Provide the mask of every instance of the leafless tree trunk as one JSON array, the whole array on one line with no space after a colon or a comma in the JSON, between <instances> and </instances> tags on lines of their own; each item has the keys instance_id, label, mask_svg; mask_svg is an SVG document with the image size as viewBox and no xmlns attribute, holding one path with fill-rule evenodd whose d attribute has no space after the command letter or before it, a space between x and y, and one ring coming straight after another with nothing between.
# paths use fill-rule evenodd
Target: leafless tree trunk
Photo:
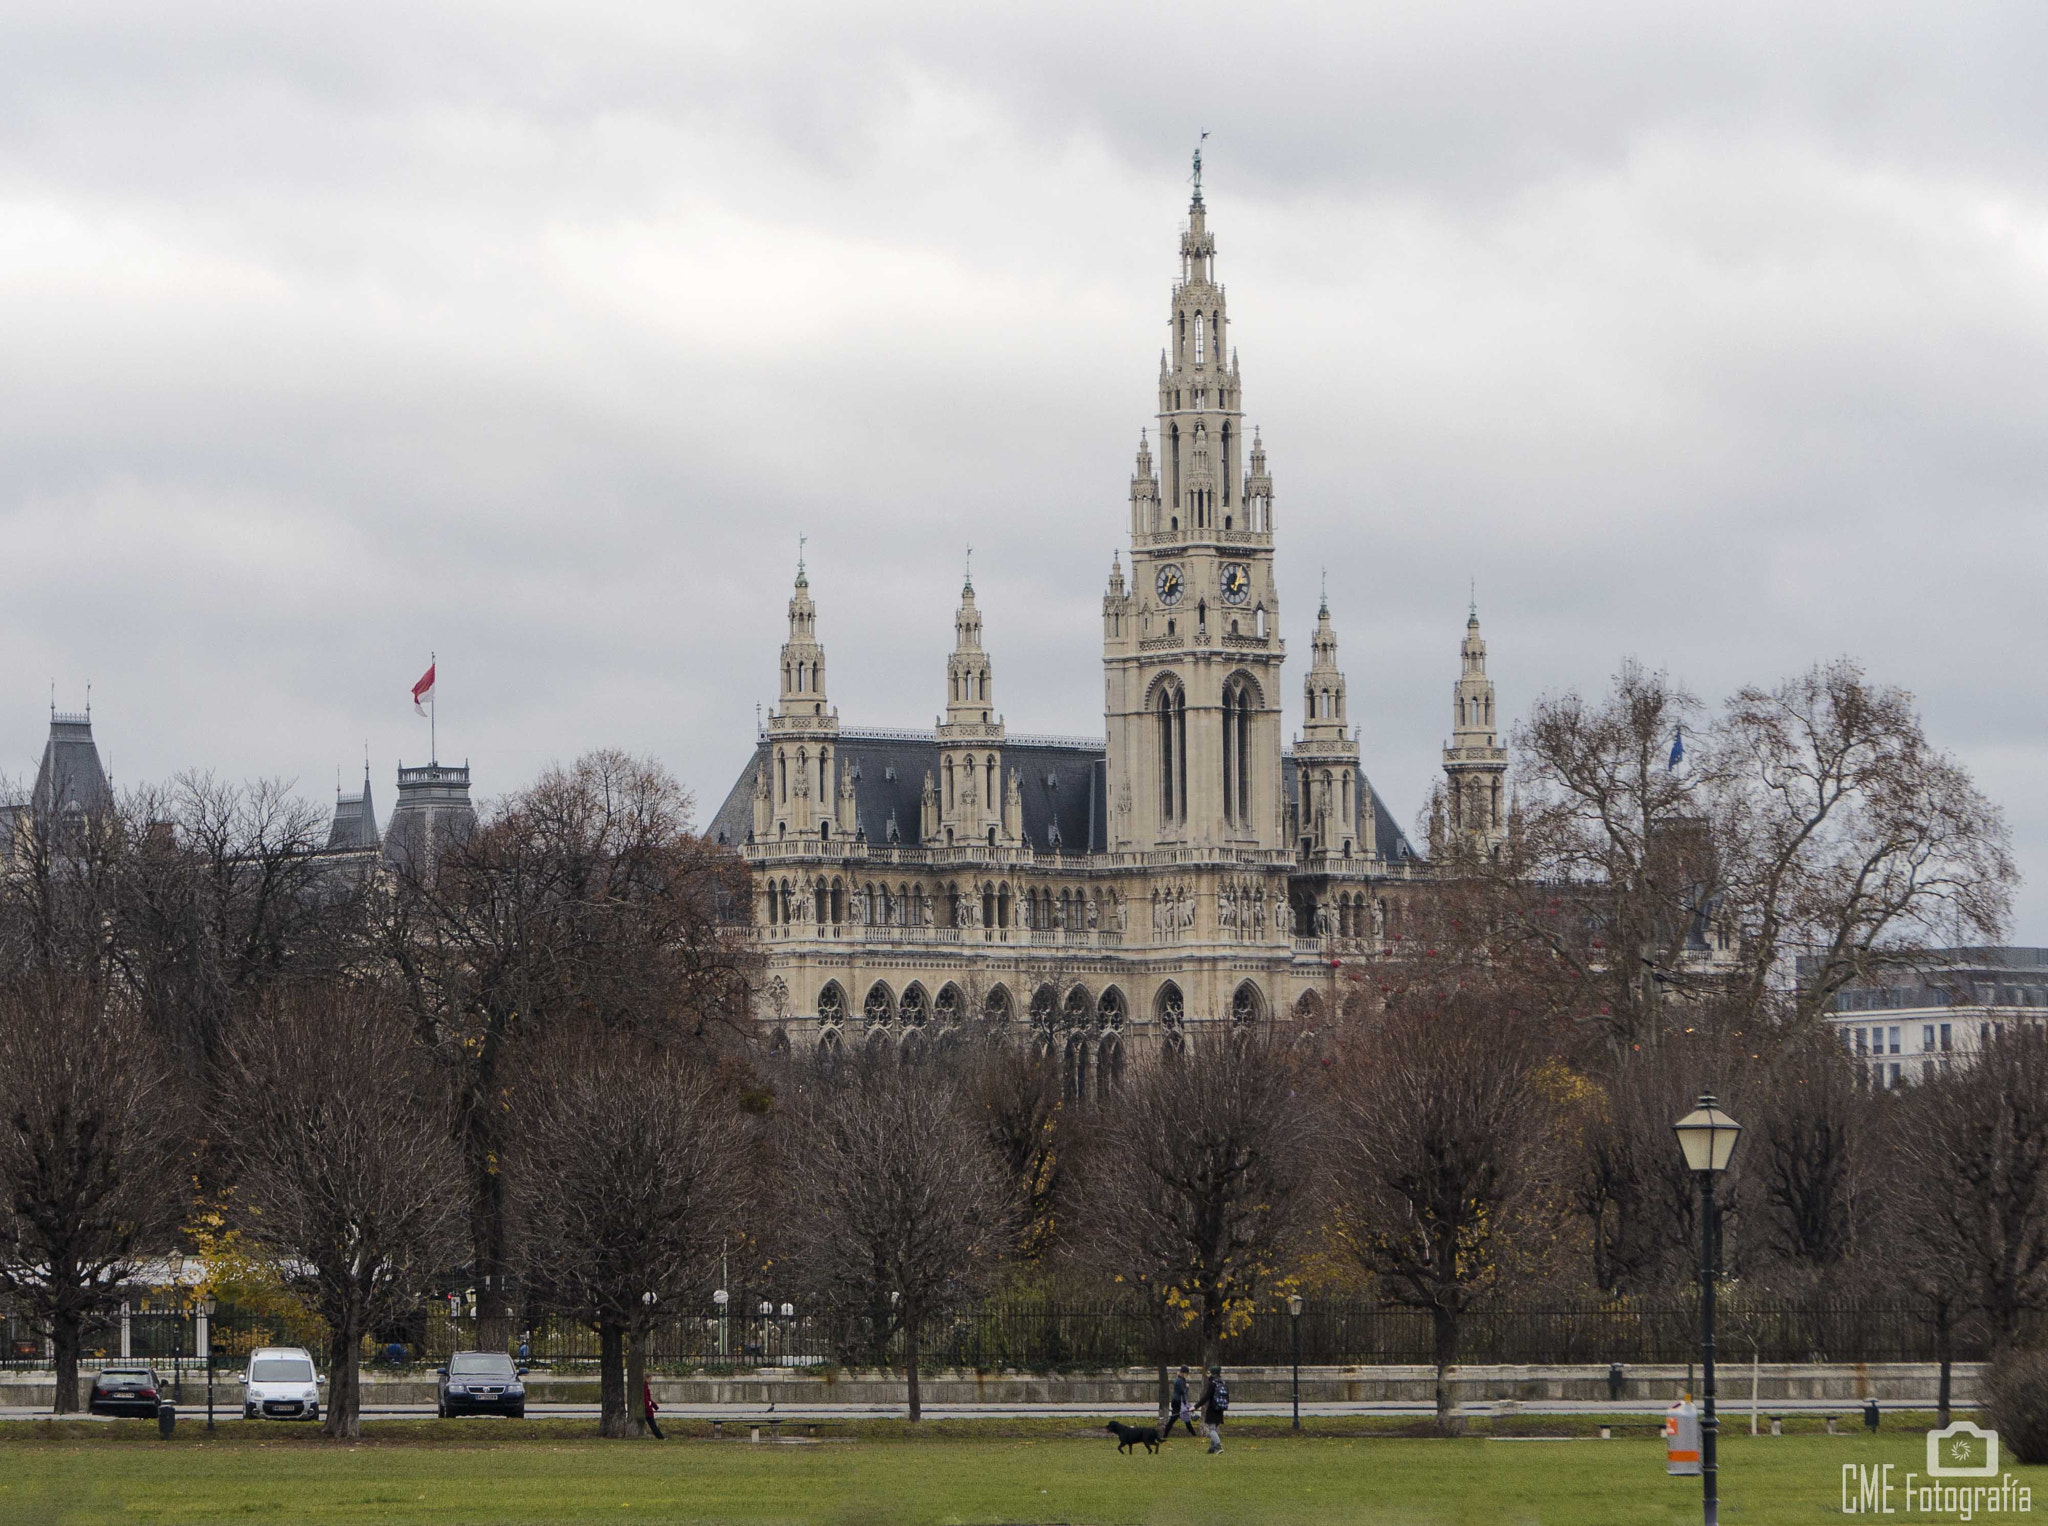
<instances>
[{"instance_id":1,"label":"leafless tree trunk","mask_svg":"<svg viewBox=\"0 0 2048 1526\"><path fill-rule=\"evenodd\" d=\"M1106 1110L1086 1156L1076 1239L1078 1253L1093 1266L1155 1297L1178 1296L1194 1306L1207 1368L1216 1366L1231 1313L1247 1310L1294 1242L1300 1223L1308 1170L1313 1090L1268 1032L1254 1030L1198 1035L1178 1061L1154 1060L1140 1069L1114 1107Z\"/></svg>"},{"instance_id":2,"label":"leafless tree trunk","mask_svg":"<svg viewBox=\"0 0 2048 1526\"><path fill-rule=\"evenodd\" d=\"M946 1071L902 1071L883 1063L850 1064L836 1080L817 1079L793 1114L785 1137L786 1211L800 1259L797 1274L817 1308L872 1320L877 1349L902 1336L910 1419L922 1419L920 1368L926 1326L975 1297L1007 1243L1014 1211L1013 1187L979 1134L956 1080Z\"/></svg>"},{"instance_id":3,"label":"leafless tree trunk","mask_svg":"<svg viewBox=\"0 0 2048 1526\"><path fill-rule=\"evenodd\" d=\"M360 1435L360 1345L381 1320L411 1311L432 1277L449 1264L461 1215L460 1163L448 1136L445 1095L401 1008L369 987L329 986L281 993L239 1024L228 1045L228 1074L235 1107L219 1143L236 1182L230 1212L237 1229L306 1308L330 1327L330 1397L323 1427L330 1436L352 1439Z\"/></svg>"},{"instance_id":4,"label":"leafless tree trunk","mask_svg":"<svg viewBox=\"0 0 2048 1526\"><path fill-rule=\"evenodd\" d=\"M641 1434L648 1331L674 1311L700 1307L721 1248L749 1202L751 1168L748 1121L699 1054L684 1040L592 1025L557 1033L533 1049L524 1071L522 1134L510 1158L536 1283L554 1303L589 1320L601 1333L601 1431L614 1438Z\"/></svg>"},{"instance_id":5,"label":"leafless tree trunk","mask_svg":"<svg viewBox=\"0 0 2048 1526\"><path fill-rule=\"evenodd\" d=\"M2030 1026L2014 1025L1985 1048L1974 1065L1934 1076L1894 1099L1901 1109L1892 1126L1892 1148L1904 1193L1913 1203L1901 1222L1932 1273L1954 1266L1955 1282L1944 1276L1932 1290L1937 1298L1958 1283L2000 1340L2010 1343L2017 1339L2022 1313L2048 1305L2048 1035Z\"/></svg>"},{"instance_id":6,"label":"leafless tree trunk","mask_svg":"<svg viewBox=\"0 0 2048 1526\"><path fill-rule=\"evenodd\" d=\"M498 1167L511 1145L503 1094L514 1079L516 1050L528 1037L593 1021L717 1047L743 1036L758 958L752 939L745 868L736 853L692 833L690 795L657 764L601 750L544 777L490 812L472 836L430 860L399 857L383 930L384 953L410 995L417 1026L458 1080L456 1127L470 1182L471 1239L482 1316L507 1322L513 1303L511 1205Z\"/></svg>"},{"instance_id":7,"label":"leafless tree trunk","mask_svg":"<svg viewBox=\"0 0 2048 1526\"><path fill-rule=\"evenodd\" d=\"M1071 1161L1083 1148L1086 1108L1065 1101L1060 1058L1028 1035L995 1035L965 1051L958 1061L966 1102L1017 1191L1016 1237L1011 1253L1025 1263L1039 1262L1053 1246L1071 1197Z\"/></svg>"},{"instance_id":8,"label":"leafless tree trunk","mask_svg":"<svg viewBox=\"0 0 2048 1526\"><path fill-rule=\"evenodd\" d=\"M110 1316L140 1261L171 1249L189 1197L193 1153L184 1102L171 1066L142 1021L90 983L41 978L0 984L0 1074L7 1082L0 1104L0 1293L52 1340L56 1369L55 1413L74 1413L78 1407L78 1363L84 1334Z\"/></svg>"},{"instance_id":9,"label":"leafless tree trunk","mask_svg":"<svg viewBox=\"0 0 2048 1526\"><path fill-rule=\"evenodd\" d=\"M1763 1258L1810 1271L1837 1266L1853 1253L1858 1243L1870 1149L1868 1138L1875 1101L1831 1032L1795 1031L1766 1069L1744 1172L1758 1209L1754 1216Z\"/></svg>"},{"instance_id":10,"label":"leafless tree trunk","mask_svg":"<svg viewBox=\"0 0 2048 1526\"><path fill-rule=\"evenodd\" d=\"M1364 1269L1380 1277L1392 1300L1427 1311L1432 1321L1438 1427L1457 1428L1449 1374L1458 1357L1462 1322L1469 1307L1501 1282L1523 1235L1532 1227L1553 1112L1537 1077L1554 1046L1554 1035L1496 996L1461 992L1454 981L1432 1000L1414 992L1374 1025L1351 1032L1332 1070L1335 1121L1328 1135L1340 1239Z\"/></svg>"}]
</instances>

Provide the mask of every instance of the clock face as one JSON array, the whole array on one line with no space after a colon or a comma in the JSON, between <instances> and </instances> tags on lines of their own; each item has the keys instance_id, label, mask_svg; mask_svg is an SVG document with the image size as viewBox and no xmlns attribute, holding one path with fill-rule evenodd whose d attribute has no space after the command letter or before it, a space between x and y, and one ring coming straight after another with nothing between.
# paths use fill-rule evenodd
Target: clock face
<instances>
[{"instance_id":1,"label":"clock face","mask_svg":"<svg viewBox=\"0 0 2048 1526\"><path fill-rule=\"evenodd\" d=\"M1247 602L1251 592L1252 582L1248 567L1242 563L1224 563L1220 569L1220 583L1222 595L1225 602L1232 605L1241 605Z\"/></svg>"},{"instance_id":2,"label":"clock face","mask_svg":"<svg viewBox=\"0 0 2048 1526\"><path fill-rule=\"evenodd\" d=\"M1156 593L1161 603L1169 607L1180 603L1184 590L1184 580L1180 567L1175 564L1168 564L1160 568L1156 580Z\"/></svg>"}]
</instances>

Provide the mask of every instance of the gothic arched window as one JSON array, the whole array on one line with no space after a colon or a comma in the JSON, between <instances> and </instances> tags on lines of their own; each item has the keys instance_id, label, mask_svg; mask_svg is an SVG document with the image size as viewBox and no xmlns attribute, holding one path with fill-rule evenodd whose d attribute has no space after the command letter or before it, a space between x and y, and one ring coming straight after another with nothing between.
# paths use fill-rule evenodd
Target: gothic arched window
<instances>
[{"instance_id":1,"label":"gothic arched window","mask_svg":"<svg viewBox=\"0 0 2048 1526\"><path fill-rule=\"evenodd\" d=\"M1160 763L1160 789L1162 822L1169 825L1175 820L1175 746L1173 706L1173 693L1171 689L1161 689L1157 702L1158 744Z\"/></svg>"},{"instance_id":2,"label":"gothic arched window","mask_svg":"<svg viewBox=\"0 0 2048 1526\"><path fill-rule=\"evenodd\" d=\"M1205 316L1199 313L1195 317L1194 334L1195 338L1194 363L1199 366L1205 362Z\"/></svg>"}]
</instances>

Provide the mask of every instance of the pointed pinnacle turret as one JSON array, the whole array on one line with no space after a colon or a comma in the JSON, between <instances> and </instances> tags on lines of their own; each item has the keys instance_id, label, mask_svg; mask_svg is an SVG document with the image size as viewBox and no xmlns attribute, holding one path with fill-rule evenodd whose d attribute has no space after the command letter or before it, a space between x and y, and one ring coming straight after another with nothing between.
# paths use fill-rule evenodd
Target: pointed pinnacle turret
<instances>
[{"instance_id":1,"label":"pointed pinnacle turret","mask_svg":"<svg viewBox=\"0 0 2048 1526\"><path fill-rule=\"evenodd\" d=\"M1486 670L1486 647L1477 613L1475 580L1460 655L1460 673L1453 688L1454 718L1453 736L1444 753L1446 778L1446 819L1461 849L1485 853L1494 852L1505 835L1507 819L1503 798L1507 754L1496 733L1495 687Z\"/></svg>"}]
</instances>

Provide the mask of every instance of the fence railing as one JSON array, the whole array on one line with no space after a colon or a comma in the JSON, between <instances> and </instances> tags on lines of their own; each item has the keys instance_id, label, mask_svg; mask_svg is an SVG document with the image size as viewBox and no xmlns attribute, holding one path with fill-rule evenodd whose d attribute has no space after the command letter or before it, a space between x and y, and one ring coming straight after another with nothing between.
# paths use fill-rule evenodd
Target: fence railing
<instances>
[{"instance_id":1,"label":"fence railing","mask_svg":"<svg viewBox=\"0 0 2048 1526\"><path fill-rule=\"evenodd\" d=\"M926 1326L921 1365L986 1371L1083 1372L1201 1360L1200 1330L1171 1317L1162 1332L1147 1311L1130 1305L1016 1301L989 1302ZM1698 1356L1698 1315L1692 1304L1588 1304L1533 1308L1502 1304L1470 1311L1463 1320L1458 1361L1473 1365L1683 1364ZM901 1337L877 1344L872 1322L855 1316L805 1313L785 1301L735 1297L724 1310L658 1320L649 1340L649 1364L663 1373L900 1365ZM1832 1303L1724 1306L1716 1327L1723 1362L1928 1362L1938 1359L1935 1327L1927 1309ZM436 1300L366 1343L365 1361L392 1370L432 1369L457 1350L504 1349L535 1370L573 1376L596 1373L600 1337L584 1320L557 1315L480 1320ZM221 1307L203 1343L197 1317L177 1310L134 1312L124 1322L112 1318L87 1332L84 1366L90 1371L124 1356L194 1370L210 1345L216 1370L237 1369L248 1350L262 1344L319 1345L312 1322L263 1318ZM1433 1361L1434 1331L1426 1312L1362 1302L1308 1302L1299 1320L1300 1360L1312 1366L1426 1365ZM1240 1319L1222 1343L1223 1361L1233 1365L1285 1365L1293 1358L1295 1322L1285 1311L1260 1311ZM48 1366L47 1341L23 1320L0 1318L0 1366L20 1370ZM1984 1360L1992 1344L1983 1328L1963 1320L1950 1341L1956 1361Z\"/></svg>"}]
</instances>

